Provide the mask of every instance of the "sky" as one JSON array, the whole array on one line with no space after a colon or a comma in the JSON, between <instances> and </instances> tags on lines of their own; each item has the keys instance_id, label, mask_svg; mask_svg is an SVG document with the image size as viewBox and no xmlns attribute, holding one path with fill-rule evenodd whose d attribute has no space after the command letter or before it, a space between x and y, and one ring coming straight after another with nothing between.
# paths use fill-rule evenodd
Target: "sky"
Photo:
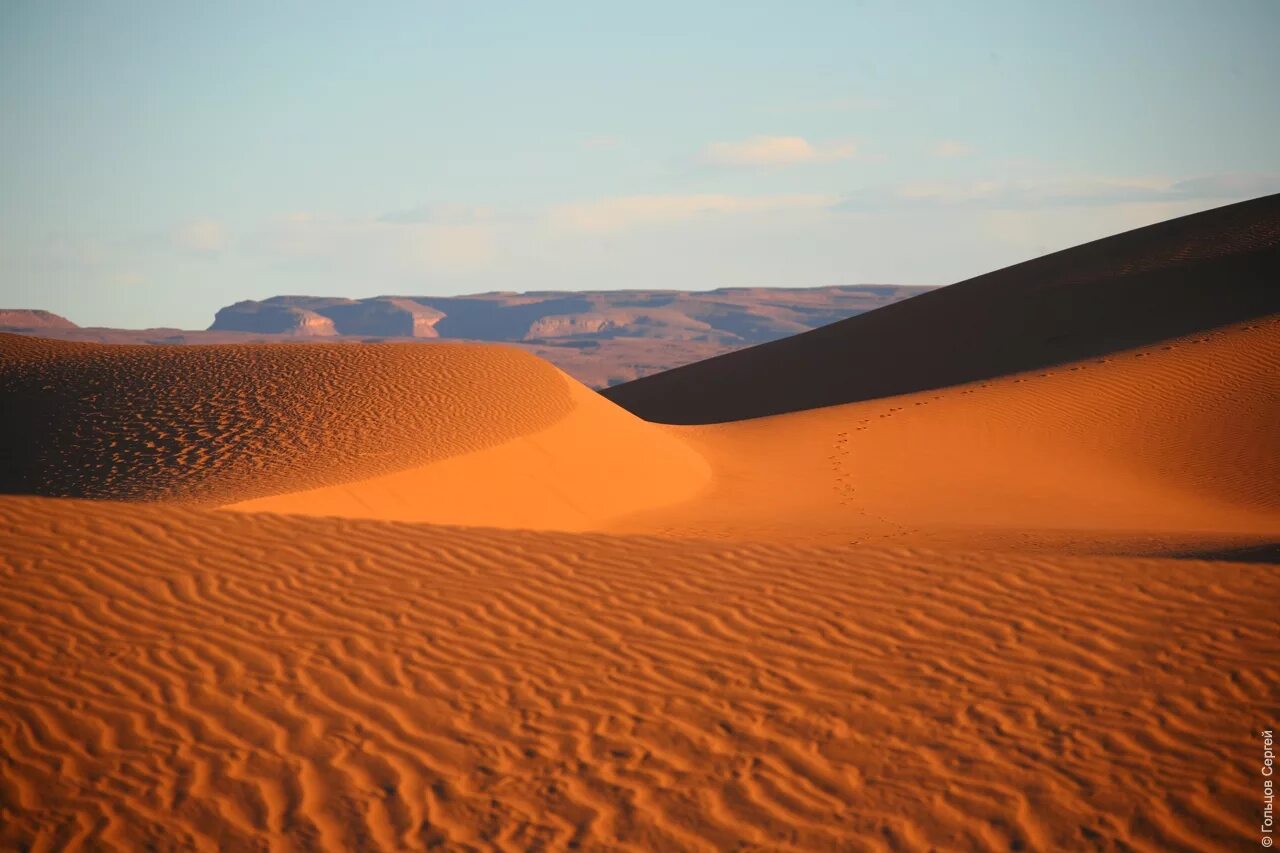
<instances>
[{"instance_id":1,"label":"sky","mask_svg":"<svg viewBox=\"0 0 1280 853\"><path fill-rule=\"evenodd\" d=\"M571 289L811 286L864 283L947 284L1068 246L1183 214L1280 191L1280 4L1272 0L1049 2L578 2L177 3L4 0L0 5L0 308L45 308L86 326L206 328L224 304L282 294L365 296Z\"/></svg>"}]
</instances>

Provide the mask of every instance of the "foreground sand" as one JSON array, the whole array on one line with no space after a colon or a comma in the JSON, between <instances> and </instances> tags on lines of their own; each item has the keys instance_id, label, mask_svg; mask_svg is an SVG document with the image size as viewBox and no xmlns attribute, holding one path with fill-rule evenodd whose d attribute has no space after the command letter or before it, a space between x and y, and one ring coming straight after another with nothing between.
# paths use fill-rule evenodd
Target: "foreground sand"
<instances>
[{"instance_id":1,"label":"foreground sand","mask_svg":"<svg viewBox=\"0 0 1280 853\"><path fill-rule=\"evenodd\" d=\"M1263 565L890 549L705 544L661 539L469 530L24 498L0 498L0 523L25 535L6 552L0 590L5 638L0 655L0 793L4 806L0 846L63 849L79 843L209 849L627 848L632 849L1220 849L1253 841L1259 747L1253 734L1276 706L1274 568Z\"/></svg>"},{"instance_id":2,"label":"foreground sand","mask_svg":"<svg viewBox=\"0 0 1280 853\"><path fill-rule=\"evenodd\" d=\"M867 400L851 366L815 362L808 385L786 380L796 361L697 391L724 361L680 373L671 400L693 393L709 408L755 406L784 413L737 422L678 427L643 421L537 359L509 348L462 345L115 347L0 336L0 394L7 416L0 488L0 849L487 849L1214 850L1256 845L1262 810L1259 729L1278 725L1280 621L1280 316L1264 286L1280 246L1280 204L1251 204L1140 237L1121 290L1156 307L1173 280L1180 307L1121 337L1081 301L1072 356L1046 362L1059 344L1017 332L982 346L1011 354L1005 372L956 383L923 381L917 368L876 380L909 392ZM1253 278L1195 278L1205 260ZM833 406L788 408L810 394L836 394ZM1225 221L1243 237L1233 242L1200 227ZM656 379L639 396L665 403Z\"/></svg>"}]
</instances>

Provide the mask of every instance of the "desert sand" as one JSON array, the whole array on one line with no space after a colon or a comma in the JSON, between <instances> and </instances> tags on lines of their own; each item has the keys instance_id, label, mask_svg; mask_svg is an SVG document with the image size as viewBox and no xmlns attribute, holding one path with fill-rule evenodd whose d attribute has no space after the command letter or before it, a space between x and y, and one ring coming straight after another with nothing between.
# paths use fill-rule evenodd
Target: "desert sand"
<instances>
[{"instance_id":1,"label":"desert sand","mask_svg":"<svg viewBox=\"0 0 1280 853\"><path fill-rule=\"evenodd\" d=\"M1277 725L1280 549L1280 196L1111 237L807 333L618 387L605 399L533 355L501 346L360 344L109 346L0 335L0 382L10 434L0 477L0 847L22 849L487 849L1212 850L1255 845L1261 813L1260 730Z\"/></svg>"}]
</instances>

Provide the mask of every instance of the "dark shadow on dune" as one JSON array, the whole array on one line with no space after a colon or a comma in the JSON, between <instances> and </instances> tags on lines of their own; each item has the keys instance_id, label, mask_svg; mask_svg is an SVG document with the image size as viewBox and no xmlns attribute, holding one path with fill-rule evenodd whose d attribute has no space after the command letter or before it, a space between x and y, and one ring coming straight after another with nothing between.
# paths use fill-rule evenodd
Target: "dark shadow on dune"
<instances>
[{"instance_id":1,"label":"dark shadow on dune","mask_svg":"<svg viewBox=\"0 0 1280 853\"><path fill-rule=\"evenodd\" d=\"M1280 542L1270 542L1251 546L1181 552L1165 555L1178 559L1218 561L1243 563L1274 564L1280 565Z\"/></svg>"},{"instance_id":2,"label":"dark shadow on dune","mask_svg":"<svg viewBox=\"0 0 1280 853\"><path fill-rule=\"evenodd\" d=\"M682 424L725 422L928 390L1093 358L1280 312L1280 198L1278 194L1161 223L1049 255L903 301L805 333L720 356L613 387L601 393L646 420Z\"/></svg>"},{"instance_id":3,"label":"dark shadow on dune","mask_svg":"<svg viewBox=\"0 0 1280 853\"><path fill-rule=\"evenodd\" d=\"M109 346L0 334L0 494L123 500L178 500L212 505L353 481L480 450L553 424L574 408L569 382L551 365L515 349L409 344L270 344L255 346Z\"/></svg>"}]
</instances>

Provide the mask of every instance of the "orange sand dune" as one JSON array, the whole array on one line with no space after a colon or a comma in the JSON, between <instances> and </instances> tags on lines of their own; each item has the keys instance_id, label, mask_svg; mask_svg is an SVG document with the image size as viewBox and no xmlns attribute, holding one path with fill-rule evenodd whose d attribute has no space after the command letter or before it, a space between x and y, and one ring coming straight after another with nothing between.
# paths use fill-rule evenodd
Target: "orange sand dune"
<instances>
[{"instance_id":1,"label":"orange sand dune","mask_svg":"<svg viewBox=\"0 0 1280 853\"><path fill-rule=\"evenodd\" d=\"M0 497L0 526L24 532L0 556L0 847L199 849L794 849L909 850L1226 849L1257 843L1261 746L1255 735L1280 702L1274 567L1189 561L1035 556L980 552L701 543L669 539L470 530L47 499Z\"/></svg>"},{"instance_id":2,"label":"orange sand dune","mask_svg":"<svg viewBox=\"0 0 1280 853\"><path fill-rule=\"evenodd\" d=\"M553 424L487 448L391 473L324 487L257 498L227 505L235 510L532 529L569 530L599 530L635 513L694 498L710 483L711 471L704 458L681 441L673 428L642 422L567 376L561 377L573 407Z\"/></svg>"},{"instance_id":3,"label":"orange sand dune","mask_svg":"<svg viewBox=\"0 0 1280 853\"><path fill-rule=\"evenodd\" d=\"M58 342L0 334L0 392L9 402L18 453L0 474L2 491L131 500L179 500L210 504L242 503L243 508L410 520L583 530L632 511L692 496L709 478L705 463L662 427L641 422L538 358L508 347L449 344L318 345L110 346ZM268 496L290 495L284 503Z\"/></svg>"},{"instance_id":4,"label":"orange sand dune","mask_svg":"<svg viewBox=\"0 0 1280 853\"><path fill-rule=\"evenodd\" d=\"M940 388L1091 358L1280 312L1280 193L1164 222L1028 261L808 332L646 377L605 390L604 395L647 420L686 424L730 421Z\"/></svg>"},{"instance_id":5,"label":"orange sand dune","mask_svg":"<svg viewBox=\"0 0 1280 853\"><path fill-rule=\"evenodd\" d=\"M115 499L179 499L211 504L344 481L486 447L552 424L573 409L569 388L559 372L541 360L505 347L384 345L374 346L313 345L112 346L52 341L0 334L0 391L18 415L9 421L23 452L1 473L3 491Z\"/></svg>"},{"instance_id":6,"label":"orange sand dune","mask_svg":"<svg viewBox=\"0 0 1280 853\"><path fill-rule=\"evenodd\" d=\"M1107 541L1105 549L1161 553L1195 543L1275 538L1280 529L1280 435L1274 417L1280 394L1280 316L1055 368L931 392L718 426L666 427L640 421L544 363L515 350L460 345L114 348L3 338L12 353L43 346L37 358L12 357L2 375L36 401L51 374L61 373L55 426L33 437L37 474L73 495L134 499L181 499L243 510L526 529L591 530L739 539L1023 546ZM206 385L241 370L226 383L255 390L200 402ZM506 379L489 401L482 398L483 377L505 371ZM102 409L73 423L62 414L70 404ZM284 378L304 369L317 371L306 381ZM255 364L270 365L255 382L250 373ZM287 388L275 398L262 388Z\"/></svg>"},{"instance_id":7,"label":"orange sand dune","mask_svg":"<svg viewBox=\"0 0 1280 853\"><path fill-rule=\"evenodd\" d=\"M933 294L730 360L712 360L631 390L670 420L695 422L730 412L785 413L730 423L670 427L640 420L537 358L504 347L360 345L112 347L0 335L0 397L7 423L0 455L0 824L0 849L61 849L1210 850L1259 842L1261 729L1277 725L1277 547L1280 537L1280 318L1275 260L1280 206L1275 197L1123 235ZM863 359L897 330L936 346Z\"/></svg>"},{"instance_id":8,"label":"orange sand dune","mask_svg":"<svg viewBox=\"0 0 1280 853\"><path fill-rule=\"evenodd\" d=\"M1019 547L1041 544L1157 554L1219 539L1280 540L1280 315L1276 316L1038 372L910 395L722 425L685 428L681 435L708 460L715 474L713 486L694 501L632 517L613 529L729 539L803 538L808 541Z\"/></svg>"}]
</instances>

